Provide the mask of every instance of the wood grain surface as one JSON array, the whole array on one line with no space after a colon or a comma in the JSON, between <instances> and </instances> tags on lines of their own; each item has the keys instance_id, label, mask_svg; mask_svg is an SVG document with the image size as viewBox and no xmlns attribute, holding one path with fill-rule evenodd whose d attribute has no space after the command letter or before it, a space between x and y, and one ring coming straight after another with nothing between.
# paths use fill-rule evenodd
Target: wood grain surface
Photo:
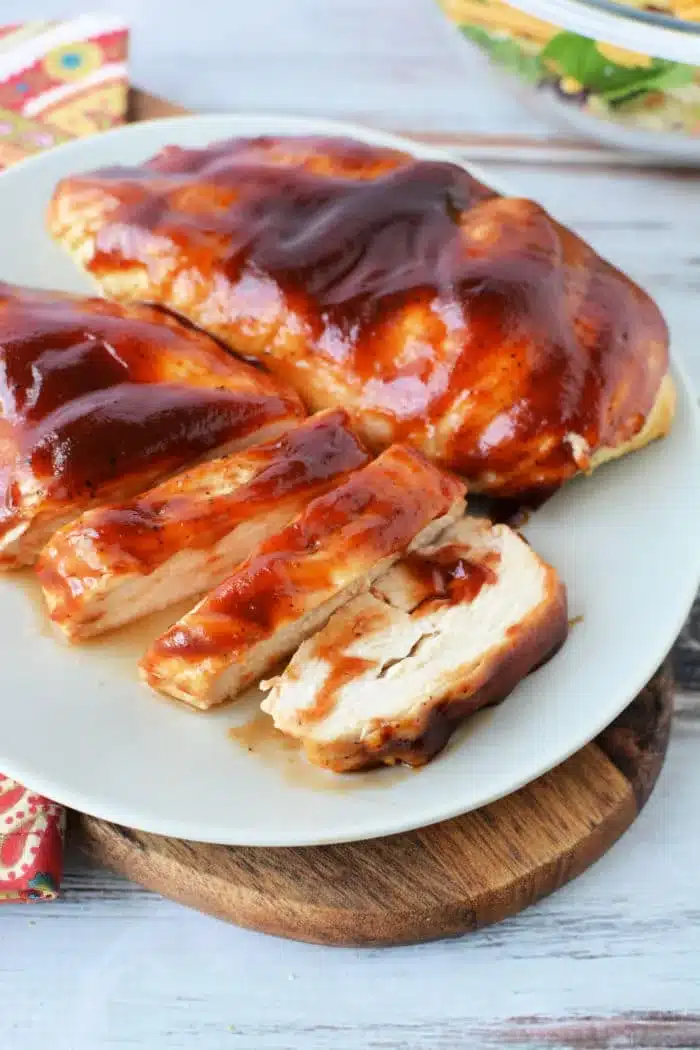
<instances>
[{"instance_id":1,"label":"wood grain surface","mask_svg":"<svg viewBox=\"0 0 700 1050\"><path fill-rule=\"evenodd\" d=\"M558 768L514 794L473 813L417 831L366 842L298 849L270 849L217 846L164 838L76 814L75 821L84 847L99 863L170 898L245 927L295 939L330 945L380 945L408 943L458 935L512 916L567 883L594 863L633 822L656 782L666 751L673 699L673 680L666 664L639 697L604 734Z\"/></svg>"}]
</instances>

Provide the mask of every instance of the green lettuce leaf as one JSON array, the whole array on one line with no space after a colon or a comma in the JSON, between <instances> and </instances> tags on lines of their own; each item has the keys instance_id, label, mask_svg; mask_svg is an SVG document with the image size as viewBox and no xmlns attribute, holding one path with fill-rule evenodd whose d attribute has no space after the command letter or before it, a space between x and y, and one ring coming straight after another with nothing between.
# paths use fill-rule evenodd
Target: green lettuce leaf
<instances>
[{"instance_id":1,"label":"green lettuce leaf","mask_svg":"<svg viewBox=\"0 0 700 1050\"><path fill-rule=\"evenodd\" d=\"M540 60L545 68L554 67L560 75L573 77L591 92L612 103L642 92L661 91L693 83L694 70L691 66L660 59L653 59L649 66L626 67L615 63L603 55L598 49L594 41L573 33L563 32L553 37L540 54Z\"/></svg>"}]
</instances>

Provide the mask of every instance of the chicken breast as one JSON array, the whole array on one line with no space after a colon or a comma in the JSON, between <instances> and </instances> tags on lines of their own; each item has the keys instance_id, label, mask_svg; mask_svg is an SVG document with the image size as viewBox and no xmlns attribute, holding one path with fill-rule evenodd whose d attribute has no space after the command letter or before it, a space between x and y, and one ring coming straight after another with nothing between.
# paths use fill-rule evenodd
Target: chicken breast
<instances>
[{"instance_id":1,"label":"chicken breast","mask_svg":"<svg viewBox=\"0 0 700 1050\"><path fill-rule=\"evenodd\" d=\"M676 395L669 373L668 332L658 308L642 290L532 201L501 197L455 164L418 160L408 154L346 139L284 137L223 141L201 149L167 148L139 167L116 168L65 178L56 189L49 215L50 230L109 295L119 299L141 298L167 304L242 352L257 357L294 386L312 411L339 404L349 409L360 432L375 450L406 440L468 479L471 490L506 496L540 493L666 433L671 423Z\"/></svg>"},{"instance_id":2,"label":"chicken breast","mask_svg":"<svg viewBox=\"0 0 700 1050\"><path fill-rule=\"evenodd\" d=\"M568 627L565 589L556 575L515 532L503 525L465 518L448 528L436 542L410 554L377 580L369 593L362 594L333 615L324 629L302 644L281 676L261 684L268 691L262 705L280 731L300 740L312 762L339 772L401 762L418 767L442 749L456 726L468 715L507 696L523 677L549 657L564 642Z\"/></svg>"},{"instance_id":3,"label":"chicken breast","mask_svg":"<svg viewBox=\"0 0 700 1050\"><path fill-rule=\"evenodd\" d=\"M54 530L95 504L131 496L183 466L218 451L223 452L277 436L304 415L298 397L273 378L233 357L213 339L155 306L116 304L99 299L21 289L0 282L0 568L31 564Z\"/></svg>"},{"instance_id":4,"label":"chicken breast","mask_svg":"<svg viewBox=\"0 0 700 1050\"><path fill-rule=\"evenodd\" d=\"M91 510L57 532L43 551L37 569L50 617L72 641L95 635L204 592L221 582L262 540L280 530L315 497L340 483L349 473L369 463L369 455L350 429L347 413L342 410L330 410L313 417L277 440L235 455L207 462L184 472L132 500Z\"/></svg>"},{"instance_id":5,"label":"chicken breast","mask_svg":"<svg viewBox=\"0 0 700 1050\"><path fill-rule=\"evenodd\" d=\"M152 688L204 709L236 696L243 688L258 679L325 622L334 611L362 591L408 549L430 541L451 521L464 512L464 484L427 462L416 450L396 445L331 492L314 500L291 524L261 544L232 575L156 641L140 664L142 676Z\"/></svg>"}]
</instances>

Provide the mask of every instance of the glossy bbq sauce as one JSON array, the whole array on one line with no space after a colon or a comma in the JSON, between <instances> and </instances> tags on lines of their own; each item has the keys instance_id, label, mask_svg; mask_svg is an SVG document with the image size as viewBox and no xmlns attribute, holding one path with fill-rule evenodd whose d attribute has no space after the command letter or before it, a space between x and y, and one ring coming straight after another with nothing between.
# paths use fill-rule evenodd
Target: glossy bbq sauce
<instances>
[{"instance_id":1,"label":"glossy bbq sauce","mask_svg":"<svg viewBox=\"0 0 700 1050\"><path fill-rule=\"evenodd\" d=\"M207 626L183 625L163 636L154 646L152 652L194 661L206 656L227 657L239 650L243 652L284 624L293 621L386 556L403 549L433 519L445 513L464 492L463 484L439 471L410 449L398 448L389 451L328 494L310 503L304 514L263 544L252 557L208 598L202 616ZM345 559L350 567L343 583L339 578Z\"/></svg>"},{"instance_id":2,"label":"glossy bbq sauce","mask_svg":"<svg viewBox=\"0 0 700 1050\"><path fill-rule=\"evenodd\" d=\"M145 570L151 571L182 548L208 549L225 537L240 523L289 504L290 515L303 508L304 501L313 499L343 480L344 476L368 463L370 457L351 430L346 412L337 409L320 420L310 420L289 431L278 441L241 454L239 462L250 461L250 479L237 483L238 474L232 473L228 492L222 482L226 468L211 467L195 468L181 490L176 481L153 493L124 505L104 508L91 523L91 531L102 544L113 543L120 553L135 558ZM224 490L210 495L206 490L207 478Z\"/></svg>"},{"instance_id":3,"label":"glossy bbq sauce","mask_svg":"<svg viewBox=\"0 0 700 1050\"><path fill-rule=\"evenodd\" d=\"M454 164L418 160L348 140L247 140L214 144L204 150L168 150L141 168L95 173L123 203L99 234L93 268L98 274L136 263L147 265L152 235L165 239L173 269L152 294L168 303L173 280L229 287L225 321L233 339L259 329L267 346L288 336L324 369L333 362L356 387L361 406L388 420L395 440L429 440L457 396L465 405L466 417L440 454L445 462L472 478L487 472L517 474L511 490L556 485L577 470L566 437L570 432L583 436L592 448L628 437L639 429L652 404L668 362L666 329L657 308L638 290L531 202L503 199ZM285 351L269 357L280 371L305 384L306 359ZM539 462L517 477L518 467L536 448Z\"/></svg>"},{"instance_id":4,"label":"glossy bbq sauce","mask_svg":"<svg viewBox=\"0 0 700 1050\"><path fill-rule=\"evenodd\" d=\"M109 194L121 196L123 204L98 234L97 250L89 267L97 274L148 261L149 241L144 232L166 238L176 269L154 293L168 302L173 281L195 269L206 281L223 274L230 289L245 286L246 295L230 295L228 321L243 328L262 319L257 310L272 308L261 277L272 278L299 319L310 344L345 365L364 380L394 371L395 344L385 326L400 309L436 295L452 299L465 261L460 242L460 215L495 194L458 167L448 163L421 161L345 140L310 140L311 153L329 160L324 170L266 159L255 141L218 143L199 151L169 151L165 165L158 158L141 169L114 169L94 176L108 182ZM431 323L435 339L441 338L446 328L437 315ZM420 367L408 371L420 385L425 379ZM275 358L271 363L283 368L286 361Z\"/></svg>"},{"instance_id":5,"label":"glossy bbq sauce","mask_svg":"<svg viewBox=\"0 0 700 1050\"><path fill-rule=\"evenodd\" d=\"M307 724L324 719L332 710L335 705L338 693L354 679L360 677L367 671L376 666L375 661L351 655L333 648L328 654L321 649L315 654L317 658L326 660L330 667L325 680L318 692L313 707L308 707L299 712L299 721L303 724Z\"/></svg>"},{"instance_id":6,"label":"glossy bbq sauce","mask_svg":"<svg viewBox=\"0 0 700 1050\"><path fill-rule=\"evenodd\" d=\"M360 638L386 627L387 617L383 611L373 608L354 615L347 615L343 623L343 611L336 615L342 619L336 621L336 626L326 628L326 641L322 645L317 636L312 655L313 659L325 663L329 669L313 705L300 710L298 716L301 724L310 724L322 720L332 711L340 691L353 680L376 666L377 662L348 653L348 649ZM339 630L338 622L344 624Z\"/></svg>"},{"instance_id":7,"label":"glossy bbq sauce","mask_svg":"<svg viewBox=\"0 0 700 1050\"><path fill-rule=\"evenodd\" d=\"M410 553L401 558L400 567L409 572L417 591L417 603L412 615L421 616L443 603L455 604L473 602L484 586L496 583L498 578L496 569L500 561L499 553L493 550L477 561L470 559L464 545L444 546L432 554ZM314 646L313 658L326 664L329 669L313 705L299 711L299 721L303 724L311 724L325 718L333 709L341 692L351 681L377 666L376 662L348 652L358 639L390 627L390 620L382 608L373 607L354 616L348 616L341 630L326 631L326 642Z\"/></svg>"},{"instance_id":8,"label":"glossy bbq sauce","mask_svg":"<svg viewBox=\"0 0 700 1050\"><path fill-rule=\"evenodd\" d=\"M149 244L138 231L164 234L202 267L213 264L233 282L245 273L266 273L331 317L342 328L373 323L362 314L384 298L452 282L460 262L457 244L460 214L495 194L456 166L445 162L419 161L391 153L372 178L372 170L343 171L344 151L359 144L319 139L315 148L329 153L328 170L318 173L300 165L267 163L246 140L215 145L189 154L179 166L176 155L164 178L147 165L141 169L95 173L94 178L107 181L110 193L124 200L111 222L100 231L92 270L115 268L145 259ZM368 149L371 155L386 155L386 151Z\"/></svg>"},{"instance_id":9,"label":"glossy bbq sauce","mask_svg":"<svg viewBox=\"0 0 700 1050\"><path fill-rule=\"evenodd\" d=\"M425 611L424 602L447 602L451 604L469 603L475 600L484 586L496 584L498 577L496 568L500 561L499 552L491 551L477 561L470 558L464 545L455 544L445 546L429 554L422 554L418 551L410 553L403 558L401 563L409 572L425 596L414 612Z\"/></svg>"},{"instance_id":10,"label":"glossy bbq sauce","mask_svg":"<svg viewBox=\"0 0 700 1050\"><path fill-rule=\"evenodd\" d=\"M285 418L291 412L283 397L256 391L247 367L230 358L214 343L207 354L208 339L169 323L144 308L125 308L101 300L27 292L0 284L0 406L16 449L20 470L33 474L54 501L88 500L103 491L125 496L179 464L198 457L229 440L243 436L277 418ZM178 377L183 357L193 366L198 385L169 381ZM4 516L12 515L14 496L6 490ZM239 391L234 383L237 371L246 377Z\"/></svg>"}]
</instances>

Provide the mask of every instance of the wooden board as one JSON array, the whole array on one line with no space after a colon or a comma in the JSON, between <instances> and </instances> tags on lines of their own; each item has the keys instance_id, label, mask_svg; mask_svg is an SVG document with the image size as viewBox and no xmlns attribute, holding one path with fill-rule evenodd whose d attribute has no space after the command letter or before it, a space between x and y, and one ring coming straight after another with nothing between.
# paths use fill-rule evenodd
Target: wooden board
<instances>
[{"instance_id":1,"label":"wooden board","mask_svg":"<svg viewBox=\"0 0 700 1050\"><path fill-rule=\"evenodd\" d=\"M292 849L230 847L201 844L147 834L85 816L77 816L84 848L104 865L165 896L244 927L301 940L332 945L375 945L408 943L461 934L516 914L583 872L602 856L632 823L652 791L665 757L673 702L673 681L667 664L609 730L562 765L520 791L476 812L418 831L360 843Z\"/></svg>"},{"instance_id":2,"label":"wooden board","mask_svg":"<svg viewBox=\"0 0 700 1050\"><path fill-rule=\"evenodd\" d=\"M476 812L414 832L368 842L299 849L231 848L165 838L121 827L83 815L75 816L85 849L105 865L163 895L242 926L300 940L337 945L369 945L407 943L460 934L515 914L583 872L605 853L635 819L653 789L665 756L673 703L673 683L669 665L665 666L617 721L597 739L558 768L514 794ZM134 120L184 111L154 97L134 92L131 110Z\"/></svg>"}]
</instances>

